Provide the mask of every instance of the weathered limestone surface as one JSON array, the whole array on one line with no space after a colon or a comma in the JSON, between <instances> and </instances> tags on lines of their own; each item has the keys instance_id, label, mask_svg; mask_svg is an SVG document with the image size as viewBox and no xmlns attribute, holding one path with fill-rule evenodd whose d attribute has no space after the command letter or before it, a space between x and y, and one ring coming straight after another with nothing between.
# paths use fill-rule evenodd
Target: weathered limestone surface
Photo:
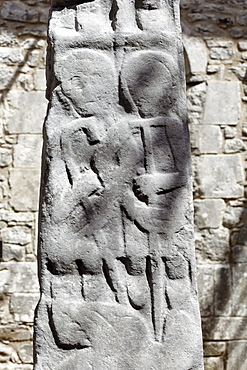
<instances>
[{"instance_id":1,"label":"weathered limestone surface","mask_svg":"<svg viewBox=\"0 0 247 370\"><path fill-rule=\"evenodd\" d=\"M11 280L0 278L1 284L6 285L0 294L0 326L1 358L0 369L26 370L32 368L32 353L31 349L32 333L31 312L27 306L34 307L34 300L37 296L36 269L31 267L36 265L36 211L30 210L31 198L34 205L37 200L39 174L28 169L38 169L42 121L45 116L47 103L43 97L45 88L44 58L45 54L49 0L1 0L0 5L0 123L0 228L4 236L10 235L14 242L3 239L2 256L0 264L3 268L1 274L5 274L11 269ZM247 8L246 0L217 0L213 1L181 0L181 15L187 60L187 90L192 150L193 158L210 154L219 155L226 155L231 168L231 154L239 153L241 166L246 172L246 160L247 128L247 54L247 26L239 24L240 17ZM234 328L236 318L244 325L241 318L245 314L246 288L241 284L246 284L247 240L246 175L243 184L244 196L234 199L224 191L222 198L213 198L199 194L200 179L195 170L196 228L198 287L202 314L213 326L220 310L225 317L229 317ZM235 96L236 110L241 106L239 119L236 125L213 123L207 124L203 123L206 99L209 91L206 84L211 81L216 82L240 82L240 95ZM228 339L212 341L208 338L208 332L204 331L205 369L220 368L223 359L224 370L246 369L246 355L244 350L247 340L238 338L238 330L232 330ZM13 193L19 202L24 193L25 199L22 203L23 210L16 211L11 204ZM23 229L26 225L32 239L31 243L23 244ZM225 292L230 296L223 295L224 303L229 300L232 309L219 303L220 291ZM10 173L13 168L18 169L18 179L10 184ZM221 107L223 100L218 103L218 122L223 121ZM221 172L221 181L228 178L227 170L228 166L224 166L225 170ZM15 294L21 294L20 298L24 304L19 306ZM232 181L235 185L237 173L233 172ZM16 293L16 280L21 282ZM227 83L226 88L231 89L231 83ZM10 134L8 127L16 131ZM223 333L225 329L223 325L219 328ZM232 59L223 59L222 56L228 56ZM7 231L15 226L22 227ZM223 343L222 350L217 349ZM30 274L23 275L26 270ZM32 98L26 98L29 93ZM35 285L35 289L28 291ZM231 92L224 94L229 96Z\"/></svg>"},{"instance_id":2,"label":"weathered limestone surface","mask_svg":"<svg viewBox=\"0 0 247 370\"><path fill-rule=\"evenodd\" d=\"M48 91L50 106L45 125L45 160L43 174L40 240L39 244L41 296L36 315L35 334L35 370L140 369L175 370L202 369L201 332L196 289L191 201L191 177L184 83L182 46L180 38L178 1L96 2L79 1L53 1L49 28Z\"/></svg>"}]
</instances>

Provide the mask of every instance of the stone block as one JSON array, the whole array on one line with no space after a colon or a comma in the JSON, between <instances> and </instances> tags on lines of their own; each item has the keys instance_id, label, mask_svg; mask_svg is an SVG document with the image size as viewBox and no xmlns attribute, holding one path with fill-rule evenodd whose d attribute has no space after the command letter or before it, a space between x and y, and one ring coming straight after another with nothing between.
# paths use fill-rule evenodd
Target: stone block
<instances>
[{"instance_id":1,"label":"stone block","mask_svg":"<svg viewBox=\"0 0 247 370\"><path fill-rule=\"evenodd\" d=\"M0 74L0 90L3 90L9 87L13 78L15 71L14 73L14 69L8 68L3 68L1 65Z\"/></svg>"},{"instance_id":2,"label":"stone block","mask_svg":"<svg viewBox=\"0 0 247 370\"><path fill-rule=\"evenodd\" d=\"M233 58L235 54L233 49L217 47L215 47L211 49L209 54L211 59L227 60Z\"/></svg>"},{"instance_id":3,"label":"stone block","mask_svg":"<svg viewBox=\"0 0 247 370\"><path fill-rule=\"evenodd\" d=\"M219 262L227 262L229 258L230 247L229 246L229 233L228 229L222 227L217 229L205 229L195 233L195 239L196 251L197 259L198 263Z\"/></svg>"},{"instance_id":4,"label":"stone block","mask_svg":"<svg viewBox=\"0 0 247 370\"><path fill-rule=\"evenodd\" d=\"M213 198L235 198L242 197L244 193L243 183L244 181L244 176L241 158L238 153L233 155L217 155L219 156L207 155L201 156L197 161L197 180L199 183L199 190L200 194L204 197Z\"/></svg>"},{"instance_id":5,"label":"stone block","mask_svg":"<svg viewBox=\"0 0 247 370\"><path fill-rule=\"evenodd\" d=\"M40 171L35 169L19 169L15 168L10 170L10 176L11 196L10 203L13 208L17 211L37 211L38 209L39 188L40 178Z\"/></svg>"},{"instance_id":6,"label":"stone block","mask_svg":"<svg viewBox=\"0 0 247 370\"><path fill-rule=\"evenodd\" d=\"M33 76L34 75L30 74L23 73L19 75L17 81L18 83L24 90L29 92L30 91L34 90L33 77Z\"/></svg>"},{"instance_id":7,"label":"stone block","mask_svg":"<svg viewBox=\"0 0 247 370\"><path fill-rule=\"evenodd\" d=\"M245 52L241 54L241 58L245 61L247 61L247 52Z\"/></svg>"},{"instance_id":8,"label":"stone block","mask_svg":"<svg viewBox=\"0 0 247 370\"><path fill-rule=\"evenodd\" d=\"M1 230L1 236L4 243L10 244L25 245L32 242L32 236L31 232L32 232L31 228L24 226L15 226L13 227L9 227Z\"/></svg>"},{"instance_id":9,"label":"stone block","mask_svg":"<svg viewBox=\"0 0 247 370\"><path fill-rule=\"evenodd\" d=\"M237 77L240 81L246 82L247 79L246 74L246 63L240 63L238 67L232 67L228 69L233 72ZM241 98L244 99L244 98L245 97Z\"/></svg>"},{"instance_id":10,"label":"stone block","mask_svg":"<svg viewBox=\"0 0 247 370\"><path fill-rule=\"evenodd\" d=\"M10 149L4 148L0 148L0 167L5 167L10 165L12 161L12 151Z\"/></svg>"},{"instance_id":11,"label":"stone block","mask_svg":"<svg viewBox=\"0 0 247 370\"><path fill-rule=\"evenodd\" d=\"M46 23L48 23L48 19L49 13L47 10L48 9L40 9L40 14L39 21L42 23L48 24Z\"/></svg>"},{"instance_id":12,"label":"stone block","mask_svg":"<svg viewBox=\"0 0 247 370\"><path fill-rule=\"evenodd\" d=\"M15 364L11 364L11 363L7 365L8 367L6 368L6 364L0 364L0 370L33 370L33 366L32 365L18 364L19 365Z\"/></svg>"},{"instance_id":13,"label":"stone block","mask_svg":"<svg viewBox=\"0 0 247 370\"><path fill-rule=\"evenodd\" d=\"M22 135L22 134L18 136L18 144L14 146L14 167L26 167L33 168L37 169L41 167L41 157L42 143L42 139L41 135Z\"/></svg>"},{"instance_id":14,"label":"stone block","mask_svg":"<svg viewBox=\"0 0 247 370\"><path fill-rule=\"evenodd\" d=\"M27 38L21 43L21 47L25 50L42 49L45 47L46 43L45 41L41 39L39 40L35 38Z\"/></svg>"},{"instance_id":15,"label":"stone block","mask_svg":"<svg viewBox=\"0 0 247 370\"><path fill-rule=\"evenodd\" d=\"M10 295L2 293L0 293L0 321L1 325L6 325L10 323L13 323L13 317L10 313L9 311ZM0 341L1 343L1 338Z\"/></svg>"},{"instance_id":16,"label":"stone block","mask_svg":"<svg viewBox=\"0 0 247 370\"><path fill-rule=\"evenodd\" d=\"M37 304L40 296L39 294L18 293L14 293L11 295L10 306L10 311L13 315L15 321L19 322L32 323L34 318L34 311Z\"/></svg>"},{"instance_id":17,"label":"stone block","mask_svg":"<svg viewBox=\"0 0 247 370\"><path fill-rule=\"evenodd\" d=\"M19 41L15 34L10 29L6 30L6 27L0 27L0 44L1 48L2 46L6 47L11 46L11 47L16 46L19 44Z\"/></svg>"},{"instance_id":18,"label":"stone block","mask_svg":"<svg viewBox=\"0 0 247 370\"><path fill-rule=\"evenodd\" d=\"M41 54L39 50L31 50L28 54L28 56L27 63L29 67L38 67L38 65L40 61Z\"/></svg>"},{"instance_id":19,"label":"stone block","mask_svg":"<svg viewBox=\"0 0 247 370\"><path fill-rule=\"evenodd\" d=\"M246 246L242 245L235 245L232 249L232 254L233 262L238 263L246 263L247 261L247 244Z\"/></svg>"},{"instance_id":20,"label":"stone block","mask_svg":"<svg viewBox=\"0 0 247 370\"><path fill-rule=\"evenodd\" d=\"M96 370L107 369L180 369L203 369L201 329L196 291L193 242L193 212L191 199L189 146L186 117L185 92L182 85L183 61L180 35L175 35L178 28L178 5L171 1L141 2L119 1L117 7L98 1L92 4L84 4L80 1L54 0L52 6L62 5L50 12L48 71L48 94L54 88L46 120L46 165L42 186L40 238L39 258L42 278L42 297L36 311L35 370L75 368L82 369L92 367Z\"/></svg>"},{"instance_id":21,"label":"stone block","mask_svg":"<svg viewBox=\"0 0 247 370\"><path fill-rule=\"evenodd\" d=\"M19 261L23 261L25 258L25 248L21 247L22 246L16 245L4 244L3 248L2 249L2 261L6 261L5 262L13 260Z\"/></svg>"},{"instance_id":22,"label":"stone block","mask_svg":"<svg viewBox=\"0 0 247 370\"><path fill-rule=\"evenodd\" d=\"M247 224L245 223L244 223L239 232L237 235L236 242L236 244L245 245L247 245Z\"/></svg>"},{"instance_id":23,"label":"stone block","mask_svg":"<svg viewBox=\"0 0 247 370\"><path fill-rule=\"evenodd\" d=\"M6 111L5 120L6 128L9 133L17 133L22 134L29 133L27 134L41 133L44 119L46 113L47 103L43 92L35 91L31 91L27 92L23 91L11 91L8 95L8 102L9 108L7 113Z\"/></svg>"},{"instance_id":24,"label":"stone block","mask_svg":"<svg viewBox=\"0 0 247 370\"><path fill-rule=\"evenodd\" d=\"M203 124L218 124L237 125L240 115L240 104L241 100L240 93L240 82L230 81L209 81L207 88L206 100L204 109Z\"/></svg>"},{"instance_id":25,"label":"stone block","mask_svg":"<svg viewBox=\"0 0 247 370\"><path fill-rule=\"evenodd\" d=\"M215 280L214 295L214 299L215 315L218 316L227 316L231 315L231 307L232 299L231 292L232 294L231 285L231 275L230 266L228 265L226 266L216 266L215 269Z\"/></svg>"},{"instance_id":26,"label":"stone block","mask_svg":"<svg viewBox=\"0 0 247 370\"><path fill-rule=\"evenodd\" d=\"M19 48L4 47L0 47L0 63L6 64L8 65L21 64L24 62L24 58L21 52L21 49Z\"/></svg>"},{"instance_id":27,"label":"stone block","mask_svg":"<svg viewBox=\"0 0 247 370\"><path fill-rule=\"evenodd\" d=\"M24 36L25 35L30 35L34 36L41 37L45 38L47 35L47 25L38 25L40 24L33 26L33 28L30 24L29 27L24 27L21 31L20 35Z\"/></svg>"},{"instance_id":28,"label":"stone block","mask_svg":"<svg viewBox=\"0 0 247 370\"><path fill-rule=\"evenodd\" d=\"M206 126L198 125L194 125L194 126L191 131L192 140L193 144L193 149L196 149L196 153L203 154L215 154L219 153L220 150L222 145L222 136L221 132L220 127L213 125L204 125Z\"/></svg>"},{"instance_id":29,"label":"stone block","mask_svg":"<svg viewBox=\"0 0 247 370\"><path fill-rule=\"evenodd\" d=\"M207 68L207 73L210 74L217 73L219 70L219 66L217 65L208 65Z\"/></svg>"},{"instance_id":30,"label":"stone block","mask_svg":"<svg viewBox=\"0 0 247 370\"><path fill-rule=\"evenodd\" d=\"M201 123L203 110L203 105L205 100L206 92L206 83L204 82L199 84L198 84L188 89L187 94L187 102L189 118L189 122L196 125Z\"/></svg>"},{"instance_id":31,"label":"stone block","mask_svg":"<svg viewBox=\"0 0 247 370\"><path fill-rule=\"evenodd\" d=\"M28 341L32 339L32 335L29 327L19 324L12 324L10 325L4 325L0 326L0 340L3 342L19 342Z\"/></svg>"},{"instance_id":32,"label":"stone block","mask_svg":"<svg viewBox=\"0 0 247 370\"><path fill-rule=\"evenodd\" d=\"M4 344L5 343L0 343L0 363L6 363L11 361L16 362L14 361L18 361L18 357L16 352L12 346Z\"/></svg>"},{"instance_id":33,"label":"stone block","mask_svg":"<svg viewBox=\"0 0 247 370\"><path fill-rule=\"evenodd\" d=\"M206 43L209 48L228 48L233 46L233 42L228 40L218 39L214 38L216 39L210 39L206 40Z\"/></svg>"},{"instance_id":34,"label":"stone block","mask_svg":"<svg viewBox=\"0 0 247 370\"><path fill-rule=\"evenodd\" d=\"M247 316L247 302L246 298L247 284L247 263L242 263L238 264L234 264L232 267L232 314L235 316Z\"/></svg>"},{"instance_id":35,"label":"stone block","mask_svg":"<svg viewBox=\"0 0 247 370\"><path fill-rule=\"evenodd\" d=\"M236 133L235 129L228 126L227 125L224 129L224 135L226 139L233 139L235 137Z\"/></svg>"},{"instance_id":36,"label":"stone block","mask_svg":"<svg viewBox=\"0 0 247 370\"><path fill-rule=\"evenodd\" d=\"M32 343L26 343L22 345L18 351L18 354L20 358L23 363L32 363L33 361L33 347Z\"/></svg>"},{"instance_id":37,"label":"stone block","mask_svg":"<svg viewBox=\"0 0 247 370\"><path fill-rule=\"evenodd\" d=\"M234 27L230 29L230 34L233 38L237 38L244 37L246 34L245 30L242 29L244 28L238 27Z\"/></svg>"},{"instance_id":38,"label":"stone block","mask_svg":"<svg viewBox=\"0 0 247 370\"><path fill-rule=\"evenodd\" d=\"M238 44L238 49L241 51L247 51L247 41L239 41Z\"/></svg>"},{"instance_id":39,"label":"stone block","mask_svg":"<svg viewBox=\"0 0 247 370\"><path fill-rule=\"evenodd\" d=\"M188 59L189 66L189 70L192 75L202 74L206 74L206 70L208 58L208 52L205 44L203 40L199 38L195 37L191 37L187 36L184 33L183 38L183 42L185 50L186 55Z\"/></svg>"},{"instance_id":40,"label":"stone block","mask_svg":"<svg viewBox=\"0 0 247 370\"><path fill-rule=\"evenodd\" d=\"M214 296L213 298L214 282L214 267L212 266L202 265L198 265L197 267L197 271L198 291L199 299L200 311L202 316L209 316L213 315L213 308L214 310L213 304Z\"/></svg>"},{"instance_id":41,"label":"stone block","mask_svg":"<svg viewBox=\"0 0 247 370\"><path fill-rule=\"evenodd\" d=\"M222 357L208 357L204 358L204 370L224 370L224 362Z\"/></svg>"},{"instance_id":42,"label":"stone block","mask_svg":"<svg viewBox=\"0 0 247 370\"><path fill-rule=\"evenodd\" d=\"M11 262L2 262L0 266L0 292L9 293L35 293L39 292L38 280L37 277L37 268L36 263L26 262L17 262L19 263Z\"/></svg>"},{"instance_id":43,"label":"stone block","mask_svg":"<svg viewBox=\"0 0 247 370\"><path fill-rule=\"evenodd\" d=\"M22 22L35 23L38 21L38 12L35 8L28 6L23 3L19 1L4 1L1 11L1 15L4 19L18 21Z\"/></svg>"},{"instance_id":44,"label":"stone block","mask_svg":"<svg viewBox=\"0 0 247 370\"><path fill-rule=\"evenodd\" d=\"M206 357L220 356L225 354L226 348L226 343L224 342L207 342L207 341L203 343L204 355Z\"/></svg>"},{"instance_id":45,"label":"stone block","mask_svg":"<svg viewBox=\"0 0 247 370\"><path fill-rule=\"evenodd\" d=\"M240 370L246 370L247 368L247 342L235 341L228 343L227 349L226 366L226 370L235 370L233 369Z\"/></svg>"},{"instance_id":46,"label":"stone block","mask_svg":"<svg viewBox=\"0 0 247 370\"><path fill-rule=\"evenodd\" d=\"M202 322L203 336L205 340L247 340L247 318L231 317L212 317L208 318L202 318Z\"/></svg>"},{"instance_id":47,"label":"stone block","mask_svg":"<svg viewBox=\"0 0 247 370\"><path fill-rule=\"evenodd\" d=\"M217 228L221 226L222 226L222 222L223 214L225 207L225 202L221 199L211 199L199 200L195 199L194 202L195 217L194 218L196 227L200 229L207 228Z\"/></svg>"},{"instance_id":48,"label":"stone block","mask_svg":"<svg viewBox=\"0 0 247 370\"><path fill-rule=\"evenodd\" d=\"M226 209L223 219L223 224L224 226L229 228L238 227L243 225L247 219L247 209L242 207L236 207L229 205Z\"/></svg>"},{"instance_id":49,"label":"stone block","mask_svg":"<svg viewBox=\"0 0 247 370\"><path fill-rule=\"evenodd\" d=\"M238 11L237 17L236 19L238 24L242 26L247 26L247 10L242 10Z\"/></svg>"},{"instance_id":50,"label":"stone block","mask_svg":"<svg viewBox=\"0 0 247 370\"><path fill-rule=\"evenodd\" d=\"M45 74L45 69L36 69L34 75L34 82L35 90L45 91L46 87Z\"/></svg>"},{"instance_id":51,"label":"stone block","mask_svg":"<svg viewBox=\"0 0 247 370\"><path fill-rule=\"evenodd\" d=\"M0 210L0 221L13 222L15 222L19 224L32 224L35 219L35 217L34 213L28 212L16 212L4 210Z\"/></svg>"},{"instance_id":52,"label":"stone block","mask_svg":"<svg viewBox=\"0 0 247 370\"><path fill-rule=\"evenodd\" d=\"M246 150L246 147L244 143L241 139L233 138L235 139L232 139L226 140L224 147L224 152L228 154L230 153L234 153L241 152Z\"/></svg>"}]
</instances>

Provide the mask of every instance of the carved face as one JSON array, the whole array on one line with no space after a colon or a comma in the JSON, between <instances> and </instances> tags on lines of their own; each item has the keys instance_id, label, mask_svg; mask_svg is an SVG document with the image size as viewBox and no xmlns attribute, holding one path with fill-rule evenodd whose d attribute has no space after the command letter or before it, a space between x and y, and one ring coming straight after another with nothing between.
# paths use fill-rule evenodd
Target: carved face
<instances>
[{"instance_id":1,"label":"carved face","mask_svg":"<svg viewBox=\"0 0 247 370\"><path fill-rule=\"evenodd\" d=\"M114 68L110 59L98 52L92 51L85 51L78 50L70 53L62 62L62 83L61 85L63 93L71 100L77 112L82 116L97 115L101 115L110 109L111 105L116 103L117 100L116 95L114 72Z\"/></svg>"},{"instance_id":2,"label":"carved face","mask_svg":"<svg viewBox=\"0 0 247 370\"><path fill-rule=\"evenodd\" d=\"M174 90L176 87L174 83L175 78L174 77L173 67L174 61L164 53L148 51L134 53L125 62L121 75L121 81L125 96L132 106L133 110L137 110L141 117L152 117L167 114L174 103Z\"/></svg>"}]
</instances>

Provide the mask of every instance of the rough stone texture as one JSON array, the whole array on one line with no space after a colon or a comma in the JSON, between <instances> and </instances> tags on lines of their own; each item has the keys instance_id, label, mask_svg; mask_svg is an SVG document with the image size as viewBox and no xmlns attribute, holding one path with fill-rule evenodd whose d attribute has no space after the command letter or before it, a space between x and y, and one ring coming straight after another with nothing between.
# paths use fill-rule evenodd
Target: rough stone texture
<instances>
[{"instance_id":1,"label":"rough stone texture","mask_svg":"<svg viewBox=\"0 0 247 370\"><path fill-rule=\"evenodd\" d=\"M247 98L247 71L246 54L247 50L245 16L247 8L246 0L207 1L181 0L181 16L185 38L199 39L198 45L207 45L207 67L196 74L193 71L193 60L187 60L186 68L189 120L194 171L195 218L198 273L198 285L203 325L205 369L214 369L235 370L246 367L246 293L245 280L247 256L246 171L247 112L246 108ZM193 58L193 53L187 53L187 59ZM221 207L217 209L217 199L221 202ZM241 341L239 348L236 341ZM201 127L210 127L202 130Z\"/></svg>"},{"instance_id":2,"label":"rough stone texture","mask_svg":"<svg viewBox=\"0 0 247 370\"><path fill-rule=\"evenodd\" d=\"M12 227L6 228L1 230L1 236L4 243L12 244L16 244L25 245L31 242L32 238L31 237L31 229L25 226L14 226Z\"/></svg>"},{"instance_id":3,"label":"rough stone texture","mask_svg":"<svg viewBox=\"0 0 247 370\"><path fill-rule=\"evenodd\" d=\"M202 318L202 322L204 335L204 338L208 340L247 340L247 318L237 317L211 317L209 318Z\"/></svg>"},{"instance_id":4,"label":"rough stone texture","mask_svg":"<svg viewBox=\"0 0 247 370\"><path fill-rule=\"evenodd\" d=\"M12 154L10 149L6 148L1 148L0 151L0 167L4 167L9 166L12 162L12 157L11 153Z\"/></svg>"},{"instance_id":5,"label":"rough stone texture","mask_svg":"<svg viewBox=\"0 0 247 370\"><path fill-rule=\"evenodd\" d=\"M199 192L203 197L214 198L235 198L242 197L244 193L244 189L243 185L244 181L244 175L240 155L220 155L216 156L210 155L205 155L198 158L197 165L197 179L199 183Z\"/></svg>"},{"instance_id":6,"label":"rough stone texture","mask_svg":"<svg viewBox=\"0 0 247 370\"><path fill-rule=\"evenodd\" d=\"M45 22L48 15L49 2L45 0L1 0L0 5L0 292L0 370L32 370L32 332L34 308L38 300L39 290L37 279L36 253L37 225L37 210L39 189L42 130L43 120L46 114L47 102L44 96L45 84L45 55L47 26Z\"/></svg>"},{"instance_id":7,"label":"rough stone texture","mask_svg":"<svg viewBox=\"0 0 247 370\"><path fill-rule=\"evenodd\" d=\"M224 342L212 342L208 341L210 342L204 342L203 348L204 350L204 355L207 357L224 355L224 354L226 350L226 343Z\"/></svg>"},{"instance_id":8,"label":"rough stone texture","mask_svg":"<svg viewBox=\"0 0 247 370\"><path fill-rule=\"evenodd\" d=\"M240 82L232 82L224 81L220 82L216 81L210 81L208 83L203 121L204 124L221 124L236 125L240 117ZM221 113L219 114L219 109Z\"/></svg>"},{"instance_id":9,"label":"rough stone texture","mask_svg":"<svg viewBox=\"0 0 247 370\"><path fill-rule=\"evenodd\" d=\"M215 154L219 153L222 145L222 136L221 132L220 127L212 125L198 126L200 125L193 127L193 131L191 133L191 139L194 151L194 153L201 154Z\"/></svg>"},{"instance_id":10,"label":"rough stone texture","mask_svg":"<svg viewBox=\"0 0 247 370\"><path fill-rule=\"evenodd\" d=\"M225 208L225 202L221 199L209 199L199 200L199 199L194 201L194 206L195 214L194 221L195 219L195 224L199 229L210 228L219 228L222 224L222 220Z\"/></svg>"},{"instance_id":11,"label":"rough stone texture","mask_svg":"<svg viewBox=\"0 0 247 370\"><path fill-rule=\"evenodd\" d=\"M241 139L230 139L232 140L227 140L224 147L224 152L227 153L235 153L243 151L247 150L246 149L246 147L244 143Z\"/></svg>"},{"instance_id":12,"label":"rough stone texture","mask_svg":"<svg viewBox=\"0 0 247 370\"><path fill-rule=\"evenodd\" d=\"M235 316L247 316L247 304L246 300L247 278L247 263L238 263L240 264L235 263L232 269L232 285L233 283L232 292L233 290L232 297L232 314Z\"/></svg>"},{"instance_id":13,"label":"rough stone texture","mask_svg":"<svg viewBox=\"0 0 247 370\"><path fill-rule=\"evenodd\" d=\"M14 262L8 263L2 262L0 268L0 292L13 293L19 293L23 292L32 293L37 293L39 290L38 283L36 278L37 270L36 263L24 262L19 262L17 266Z\"/></svg>"},{"instance_id":14,"label":"rough stone texture","mask_svg":"<svg viewBox=\"0 0 247 370\"><path fill-rule=\"evenodd\" d=\"M238 13L247 9L246 0L219 0L213 1L181 0L181 15L184 36L191 40L186 62L187 89L190 129L192 134L191 141L193 157L206 154L225 155L224 147L228 139L240 138L246 145L247 135L247 112L246 108L247 88L247 64L246 59L247 43L246 39L247 31L246 26L241 26L237 20ZM0 118L0 228L19 226L28 226L32 228L32 244L23 245L4 243L2 262L15 263L17 270L20 262L35 260L35 239L36 222L35 211L13 211L10 202L12 190L9 186L9 168L13 168L13 157L16 152L15 146L21 142L19 136L37 135L33 132L35 124L37 132L41 132L42 120L46 113L46 102L41 110L39 99L29 99L29 105L25 104L25 109L32 109L40 114L38 121L34 120L26 126L25 132L9 134L6 129L8 117L13 117L17 125L23 120L19 115L22 111L22 100L20 99L19 107L10 111L10 92L26 92L45 91L44 70L44 46L47 30L46 22L50 0L15 0L15 14L23 3L29 19L36 13L40 14L37 22L6 19L1 14L2 7L9 8L13 0L2 0L0 4L0 52L1 56L0 71L0 95L1 99ZM198 285L202 315L214 317L215 275L215 266L228 266L233 269L235 263L242 264L247 262L247 230L243 226L246 222L246 198L242 197L233 204L231 199L222 198L226 205L223 226L229 229L230 237L224 247L231 252L227 261L220 256L219 260L209 259L207 254L204 261L201 257L201 251L197 251L199 276ZM217 142L213 134L207 141L208 148L203 143L200 128L209 126L212 130L213 124L202 125L205 104L207 81L220 82L241 82L241 113L237 125L215 125L214 133L221 131L222 144L217 153L207 153ZM28 364L24 364L21 348L30 345L32 324L16 322L9 310L11 292L0 294L0 342L9 347L14 356L4 356L5 362L0 364L0 369L31 370L30 357ZM239 351L233 339L224 341L225 345L223 352L208 352L205 346L205 367L222 360L218 358L223 356L225 369L234 370L242 365L246 368L244 352ZM216 233L205 234L203 229L196 227L197 235L202 233L205 248L209 240L209 251L214 245L214 237L218 246L217 227L219 218L210 211L210 216L216 223L210 222L210 230L215 229ZM229 53L228 50L222 52L218 49L228 49L235 52L230 59L210 59L211 48L217 48L220 55ZM36 163L37 155L32 148L32 154L26 156L24 152L31 153L26 140L22 153L18 152L25 161ZM199 153L198 147L194 148L198 141L193 132L197 132L206 153ZM198 194L198 176L195 185L195 200L216 200L220 199L201 198ZM241 167L246 168L246 151L240 151ZM234 279L236 290L242 290L238 286L242 280ZM203 220L204 207L201 216L197 210L196 219ZM221 123L221 101L217 113ZM16 187L24 188L21 177ZM20 167L24 176L28 167ZM243 303L236 297L236 306ZM215 346L223 342L217 340L213 342ZM240 316L230 315L232 321ZM223 291L225 288L224 281L220 282ZM198 64L193 61L195 57L197 61L200 57ZM231 347L231 355L226 349ZM228 356L231 360L226 364Z\"/></svg>"},{"instance_id":15,"label":"rough stone texture","mask_svg":"<svg viewBox=\"0 0 247 370\"><path fill-rule=\"evenodd\" d=\"M241 204L237 204L236 206L232 205L228 204L230 205L226 208L225 214L224 212L223 222L224 226L229 227L227 228L232 228L236 227L243 226L247 220L247 209L241 207Z\"/></svg>"},{"instance_id":16,"label":"rough stone texture","mask_svg":"<svg viewBox=\"0 0 247 370\"><path fill-rule=\"evenodd\" d=\"M233 139L236 135L236 130L234 128L227 126L224 129L224 135L226 139Z\"/></svg>"},{"instance_id":17,"label":"rough stone texture","mask_svg":"<svg viewBox=\"0 0 247 370\"><path fill-rule=\"evenodd\" d=\"M232 249L232 254L233 262L237 262L239 263L243 262L247 262L247 246L239 245L234 245Z\"/></svg>"},{"instance_id":18,"label":"rough stone texture","mask_svg":"<svg viewBox=\"0 0 247 370\"><path fill-rule=\"evenodd\" d=\"M33 348L32 343L27 343L23 345L22 345L19 350L18 353L19 356L21 361L24 363L32 363L33 361Z\"/></svg>"},{"instance_id":19,"label":"rough stone texture","mask_svg":"<svg viewBox=\"0 0 247 370\"><path fill-rule=\"evenodd\" d=\"M226 369L229 370L236 369L241 370L245 370L247 366L247 343L245 342L237 341L229 343L227 349L227 356Z\"/></svg>"},{"instance_id":20,"label":"rough stone texture","mask_svg":"<svg viewBox=\"0 0 247 370\"><path fill-rule=\"evenodd\" d=\"M41 151L42 141L40 135L19 135L18 142L18 143L14 148L14 167L25 167L36 168L34 169L40 168L41 164Z\"/></svg>"},{"instance_id":21,"label":"rough stone texture","mask_svg":"<svg viewBox=\"0 0 247 370\"><path fill-rule=\"evenodd\" d=\"M5 111L6 113L6 127L7 131L11 134L36 133L40 134L42 129L42 122L45 116L46 109L47 103L44 97L44 93L39 91L32 91L28 92L22 91L14 91L9 94L8 99L6 103L7 106ZM15 118L18 114L18 120Z\"/></svg>"},{"instance_id":22,"label":"rough stone texture","mask_svg":"<svg viewBox=\"0 0 247 370\"><path fill-rule=\"evenodd\" d=\"M219 228L217 229L209 229L201 230L200 232L196 232L195 237L197 256L198 261L201 263L203 262L206 263L210 261L218 262L228 262L229 252L230 252L229 247L229 231L225 228Z\"/></svg>"},{"instance_id":23,"label":"rough stone texture","mask_svg":"<svg viewBox=\"0 0 247 370\"><path fill-rule=\"evenodd\" d=\"M206 357L204 361L204 369L207 370L224 370L224 365L223 358L221 357L212 357L208 358Z\"/></svg>"},{"instance_id":24,"label":"rough stone texture","mask_svg":"<svg viewBox=\"0 0 247 370\"><path fill-rule=\"evenodd\" d=\"M12 193L10 201L11 206L17 211L37 211L38 207L39 185L40 176L40 172L36 169L30 169L28 166L23 173L23 169L15 168L11 169L10 174L10 186L12 190ZM22 187L19 186L20 183L22 183Z\"/></svg>"},{"instance_id":25,"label":"rough stone texture","mask_svg":"<svg viewBox=\"0 0 247 370\"><path fill-rule=\"evenodd\" d=\"M18 21L33 22L37 22L38 20L38 11L35 9L33 9L24 4L19 2L20 1L5 1L2 7L1 12L2 17L6 19Z\"/></svg>"},{"instance_id":26,"label":"rough stone texture","mask_svg":"<svg viewBox=\"0 0 247 370\"><path fill-rule=\"evenodd\" d=\"M197 270L197 274L198 284L201 288L199 292L199 299L201 315L205 317L206 316L212 316L214 313L214 296L212 293L214 289L214 267L212 266L202 265L198 265Z\"/></svg>"},{"instance_id":27,"label":"rough stone texture","mask_svg":"<svg viewBox=\"0 0 247 370\"><path fill-rule=\"evenodd\" d=\"M215 315L218 316L230 316L232 313L232 299L234 302L234 298L232 295L232 289L234 292L234 288L232 288L231 283L231 273L229 265L224 266L220 265L222 266L216 266L215 271L215 295L214 299ZM233 303L236 304L236 302Z\"/></svg>"},{"instance_id":28,"label":"rough stone texture","mask_svg":"<svg viewBox=\"0 0 247 370\"><path fill-rule=\"evenodd\" d=\"M27 322L32 323L33 319L33 313L39 297L39 295L37 294L16 293L13 293L11 297L10 304L10 311L14 316L14 320L18 322Z\"/></svg>"},{"instance_id":29,"label":"rough stone texture","mask_svg":"<svg viewBox=\"0 0 247 370\"><path fill-rule=\"evenodd\" d=\"M182 46L179 33L178 2L135 2L120 2L109 4L95 3L94 7L81 1L53 1L49 30L48 81L49 112L45 124L46 145L42 187L41 227L39 248L41 287L42 296L37 309L35 329L35 369L137 369L203 369L199 312L196 292L192 226L191 179L183 72Z\"/></svg>"},{"instance_id":30,"label":"rough stone texture","mask_svg":"<svg viewBox=\"0 0 247 370\"><path fill-rule=\"evenodd\" d=\"M194 37L188 37L185 33L183 36L183 42L185 50L185 63L186 61L190 64L187 69L193 76L195 80L195 76L202 74L206 74L206 70L208 59L208 51L204 41L198 38Z\"/></svg>"}]
</instances>

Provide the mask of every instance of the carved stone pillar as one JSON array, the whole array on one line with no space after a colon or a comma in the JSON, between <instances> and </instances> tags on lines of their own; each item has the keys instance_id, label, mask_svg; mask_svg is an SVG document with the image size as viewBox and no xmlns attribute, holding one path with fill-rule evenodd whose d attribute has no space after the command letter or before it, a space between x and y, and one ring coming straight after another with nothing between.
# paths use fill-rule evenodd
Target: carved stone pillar
<instances>
[{"instance_id":1,"label":"carved stone pillar","mask_svg":"<svg viewBox=\"0 0 247 370\"><path fill-rule=\"evenodd\" d=\"M95 0L91 1L53 0L51 6L47 71L47 95L50 103L44 131L45 140L40 219L39 254L39 270L42 295L36 312L35 335L35 370L129 370L178 370L203 369L200 321L196 291L189 145L186 112L183 53L180 35L178 0Z\"/></svg>"}]
</instances>

